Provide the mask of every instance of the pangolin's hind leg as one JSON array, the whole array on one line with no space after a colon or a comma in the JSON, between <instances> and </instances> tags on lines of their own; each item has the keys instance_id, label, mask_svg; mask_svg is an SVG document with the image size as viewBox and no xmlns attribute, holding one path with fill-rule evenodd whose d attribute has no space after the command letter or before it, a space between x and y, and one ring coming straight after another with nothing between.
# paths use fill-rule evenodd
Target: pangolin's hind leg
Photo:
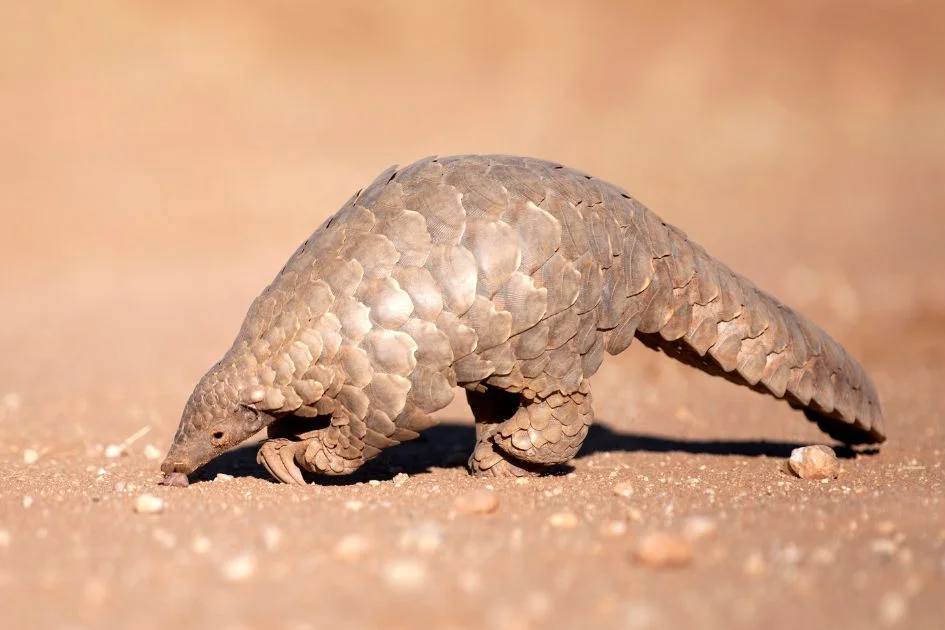
<instances>
[{"instance_id":1,"label":"pangolin's hind leg","mask_svg":"<svg viewBox=\"0 0 945 630\"><path fill-rule=\"evenodd\" d=\"M521 406L522 396L491 387L483 391L467 390L466 397L475 418L476 445L468 461L470 471L474 474L486 476L511 477L520 477L539 473L541 467L536 467L520 460L516 460L497 447L495 437L502 426L517 413Z\"/></svg>"},{"instance_id":2,"label":"pangolin's hind leg","mask_svg":"<svg viewBox=\"0 0 945 630\"><path fill-rule=\"evenodd\" d=\"M585 380L578 390L569 395L554 394L545 398L529 399L500 390L490 389L484 392L467 392L467 397L476 419L477 443L469 464L474 473L498 476L520 476L542 472L552 466L568 462L580 449L593 418L589 386Z\"/></svg>"}]
</instances>

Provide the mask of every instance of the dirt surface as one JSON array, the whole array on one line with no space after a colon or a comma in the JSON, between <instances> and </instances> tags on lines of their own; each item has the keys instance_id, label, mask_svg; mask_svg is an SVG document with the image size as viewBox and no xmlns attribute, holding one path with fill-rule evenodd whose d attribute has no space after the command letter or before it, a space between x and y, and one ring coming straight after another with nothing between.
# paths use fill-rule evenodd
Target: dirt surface
<instances>
[{"instance_id":1,"label":"dirt surface","mask_svg":"<svg viewBox=\"0 0 945 630\"><path fill-rule=\"evenodd\" d=\"M945 11L936 2L794 2L648 3L434 3L105 2L0 3L0 261L0 604L4 627L19 628L566 628L943 627L945 586L945 249L945 27ZM826 439L788 406L686 368L637 345L607 361L592 383L599 420L570 474L518 482L471 479L462 466L474 437L461 394L422 439L392 450L355 475L299 488L271 483L249 444L216 460L187 489L158 487L158 467L192 386L229 345L250 302L315 226L385 167L431 154L507 152L556 159L622 185L717 256L822 325L860 359L877 382L891 439L875 453L840 452L841 473L834 481L802 481L783 472L792 448ZM164 500L158 514L134 511L144 492ZM490 498L459 498L490 487L498 505L485 514Z\"/></svg>"}]
</instances>

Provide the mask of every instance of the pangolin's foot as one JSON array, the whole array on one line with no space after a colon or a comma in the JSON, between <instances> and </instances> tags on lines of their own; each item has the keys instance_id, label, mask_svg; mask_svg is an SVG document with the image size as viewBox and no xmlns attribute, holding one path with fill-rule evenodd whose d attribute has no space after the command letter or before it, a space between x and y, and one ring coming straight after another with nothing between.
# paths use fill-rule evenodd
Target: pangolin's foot
<instances>
[{"instance_id":1,"label":"pangolin's foot","mask_svg":"<svg viewBox=\"0 0 945 630\"><path fill-rule=\"evenodd\" d=\"M490 439L477 442L476 446L468 461L468 465L471 473L478 476L513 478L529 476L537 476L547 471L548 466L529 464L523 461L517 460L497 448Z\"/></svg>"},{"instance_id":2,"label":"pangolin's foot","mask_svg":"<svg viewBox=\"0 0 945 630\"><path fill-rule=\"evenodd\" d=\"M497 465L499 458L514 467L532 470L546 470L550 466L566 463L574 457L582 446L593 418L590 391L585 380L577 390L568 395L557 393L547 397L528 400L502 391L471 392L468 397L477 421L477 445L469 466L475 471L488 470Z\"/></svg>"},{"instance_id":3,"label":"pangolin's foot","mask_svg":"<svg viewBox=\"0 0 945 630\"><path fill-rule=\"evenodd\" d=\"M291 484L305 485L303 471L325 475L343 475L352 473L364 463L363 444L351 436L347 425L331 425L325 428L295 433L298 429L297 420L275 421L268 429L269 439L262 443L257 455L257 462L264 466L276 480Z\"/></svg>"},{"instance_id":4,"label":"pangolin's foot","mask_svg":"<svg viewBox=\"0 0 945 630\"><path fill-rule=\"evenodd\" d=\"M289 484L302 485L306 484L299 466L296 462L296 458L301 442L291 440L283 438L265 440L257 453L257 462L265 467L268 472L277 480Z\"/></svg>"}]
</instances>

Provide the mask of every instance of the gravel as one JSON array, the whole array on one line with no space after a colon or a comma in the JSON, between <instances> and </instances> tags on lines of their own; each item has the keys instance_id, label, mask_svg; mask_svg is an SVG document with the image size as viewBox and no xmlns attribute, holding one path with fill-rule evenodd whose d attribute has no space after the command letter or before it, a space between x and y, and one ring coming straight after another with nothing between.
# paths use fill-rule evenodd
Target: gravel
<instances>
[{"instance_id":1,"label":"gravel","mask_svg":"<svg viewBox=\"0 0 945 630\"><path fill-rule=\"evenodd\" d=\"M816 445L797 448L793 450L788 461L789 469L799 478L809 480L820 480L837 478L839 474L839 462L833 449L825 445Z\"/></svg>"},{"instance_id":2,"label":"gravel","mask_svg":"<svg viewBox=\"0 0 945 630\"><path fill-rule=\"evenodd\" d=\"M134 505L134 512L141 514L159 514L165 511L166 505L163 499L148 493L139 495L135 500Z\"/></svg>"},{"instance_id":3,"label":"gravel","mask_svg":"<svg viewBox=\"0 0 945 630\"><path fill-rule=\"evenodd\" d=\"M648 533L641 537L634 551L634 557L638 563L650 568L680 567L689 564L692 559L692 550L688 541L680 535L661 531L655 531Z\"/></svg>"},{"instance_id":4,"label":"gravel","mask_svg":"<svg viewBox=\"0 0 945 630\"><path fill-rule=\"evenodd\" d=\"M482 489L477 489L461 495L454 500L454 507L456 511L462 514L486 514L495 512L499 506L499 502L497 497L494 492Z\"/></svg>"}]
</instances>

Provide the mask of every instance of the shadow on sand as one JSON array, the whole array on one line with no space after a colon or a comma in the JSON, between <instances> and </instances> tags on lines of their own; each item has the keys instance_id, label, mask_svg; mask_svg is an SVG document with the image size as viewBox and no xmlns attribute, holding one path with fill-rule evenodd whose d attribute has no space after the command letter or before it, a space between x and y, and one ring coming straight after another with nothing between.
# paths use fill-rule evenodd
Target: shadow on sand
<instances>
[{"instance_id":1,"label":"shadow on sand","mask_svg":"<svg viewBox=\"0 0 945 630\"><path fill-rule=\"evenodd\" d=\"M402 472L412 475L427 472L432 468L450 468L465 467L467 458L475 439L474 427L470 424L444 422L425 431L419 438L389 449L351 475L338 477L306 475L307 480L322 485L349 485L374 479L387 480ZM616 432L599 419L590 429L584 444L576 459L603 452L642 452L661 453L676 452L703 455L788 458L792 450L806 444L759 440L687 440L649 434ZM192 475L191 480L195 482L211 480L220 472L239 477L254 477L271 480L267 471L255 461L258 444L247 444L223 454ZM876 451L856 451L846 446L835 446L838 457L846 459ZM549 474L565 474L574 468L566 465L549 470Z\"/></svg>"}]
</instances>

